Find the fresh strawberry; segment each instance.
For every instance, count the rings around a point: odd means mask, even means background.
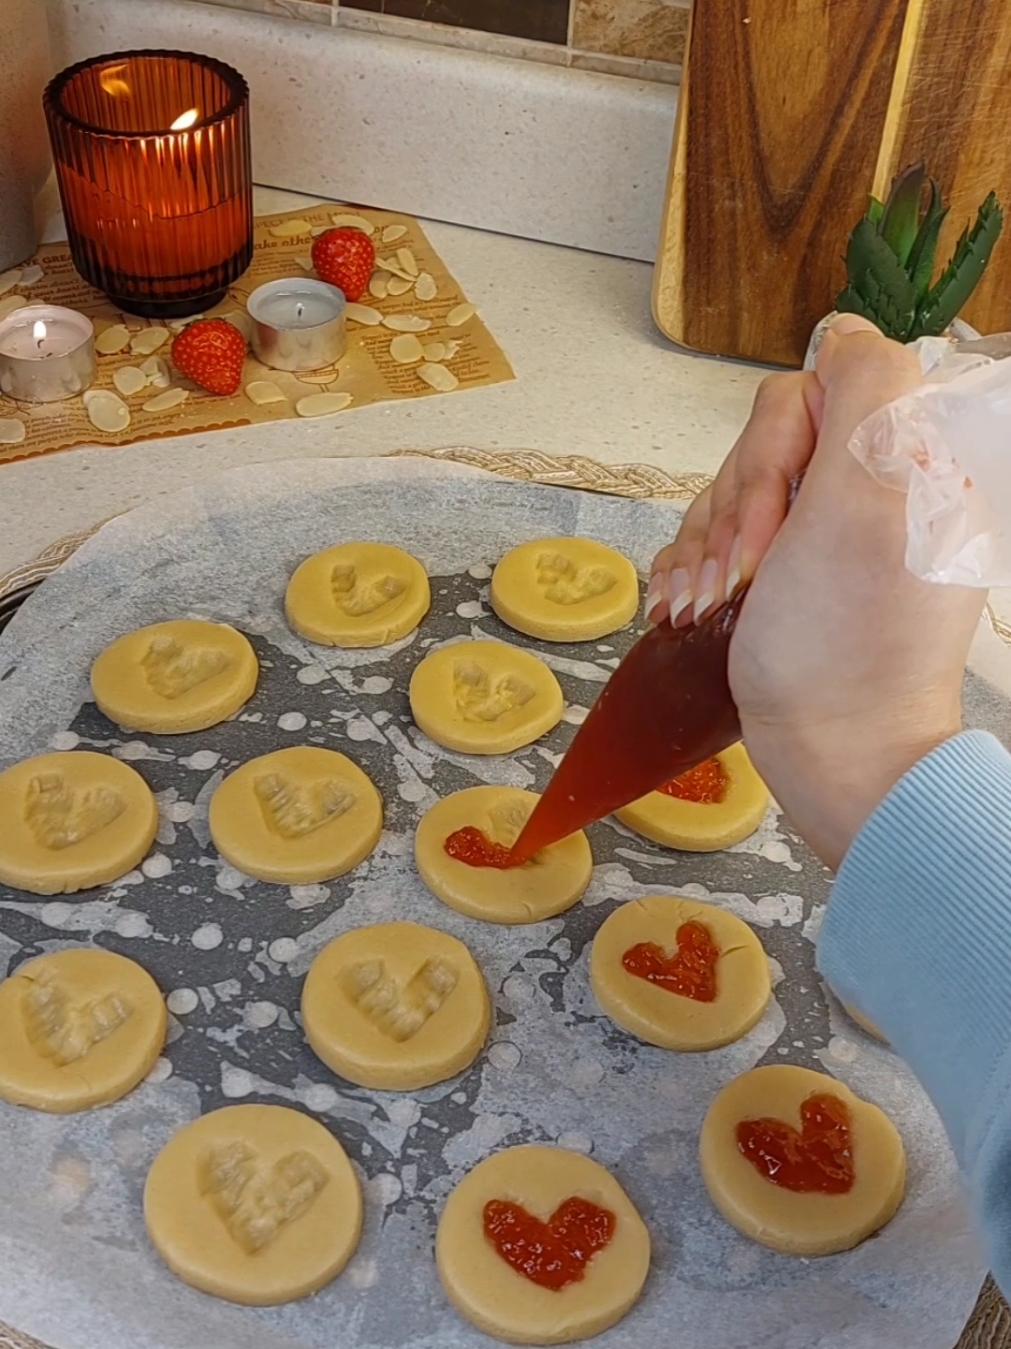
[[[177,335],[172,344],[171,353],[174,364],[179,371],[210,392],[221,395],[233,395],[240,387],[246,351],[245,339],[237,327],[222,318],[195,321]]]
[[[349,301],[358,301],[366,290],[375,264],[375,248],[365,232],[351,227],[339,227],[327,231],[316,238],[312,246],[312,260],[317,273],[322,280],[340,289]]]

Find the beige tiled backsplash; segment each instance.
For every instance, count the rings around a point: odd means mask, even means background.
[[[690,0],[209,0],[214,3],[305,23],[336,25],[620,75],[671,82],[678,78],[686,40]]]

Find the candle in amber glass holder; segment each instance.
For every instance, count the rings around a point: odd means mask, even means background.
[[[131,51],[85,61],[64,70],[46,88],[44,102],[73,262],[82,276],[126,311],[163,319],[196,313],[218,302],[251,261],[253,220],[247,83],[237,71],[212,58],[172,51]]]

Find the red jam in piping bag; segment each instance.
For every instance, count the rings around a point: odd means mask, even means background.
[[[517,862],[528,861],[536,852],[675,779],[741,739],[740,721],[728,684],[728,647],[748,590],[745,586],[726,604],[696,625],[674,628],[666,621],[648,630],[624,658],[604,688],[528,820],[512,851]]]

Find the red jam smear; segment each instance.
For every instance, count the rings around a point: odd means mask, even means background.
[[[515,1270],[539,1286],[555,1291],[582,1280],[587,1266],[594,1255],[609,1244],[614,1234],[616,1221],[613,1213],[585,1199],[571,1197],[563,1202],[546,1222],[535,1217],[519,1204],[504,1200],[491,1200],[484,1206],[483,1217],[485,1235],[502,1258]]]
[[[627,950],[622,957],[623,968],[630,974],[643,979],[669,992],[701,1002],[713,1002],[717,995],[716,967],[721,953],[706,926],[693,920],[680,925],[676,935],[677,951],[670,956],[657,944],[652,942],[640,943]]]
[[[677,799],[703,804],[719,804],[725,800],[730,784],[730,777],[718,758],[710,758],[658,788],[661,793]]]
[[[801,1106],[801,1130],[773,1117],[739,1122],[736,1133],[738,1149],[765,1178],[782,1188],[801,1193],[844,1194],[852,1188],[855,1177],[850,1134],[850,1111],[841,1099],[829,1093],[817,1093],[806,1099]]]
[[[509,869],[523,864],[523,859],[515,856],[511,848],[491,840],[482,830],[473,826],[465,826],[448,836],[444,843],[444,850],[452,858],[473,867],[500,869]]]

